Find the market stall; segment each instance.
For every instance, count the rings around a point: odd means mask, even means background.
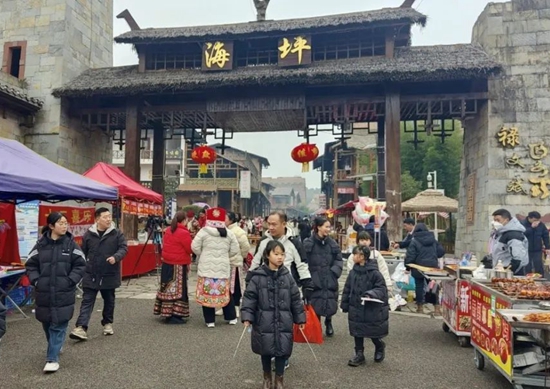
[[[163,216],[163,196],[139,184],[123,173],[118,167],[104,163],[98,163],[84,174],[84,176],[118,189],[120,212],[124,214],[136,215],[140,217],[159,216]],[[160,252],[150,239],[144,242],[140,242],[133,240],[128,240],[128,253],[123,262],[122,269],[122,276],[125,277],[134,275],[145,274],[155,269],[160,259]],[[124,232],[124,226],[121,226],[122,231]]]
[[[521,278],[494,278],[489,281],[472,281],[471,296],[471,315],[472,319],[471,342],[475,350],[474,362],[478,369],[483,370],[486,360],[490,363],[512,383],[516,389],[520,389],[527,385],[535,387],[550,387],[550,376],[547,353],[550,349],[550,312],[541,310],[550,308],[547,300],[550,300],[550,282]]]
[[[32,231],[21,223],[21,214],[26,212],[22,204],[28,204],[32,201],[45,201],[50,203],[68,200],[93,201],[116,201],[118,194],[116,188],[107,186],[73,172],[60,166],[37,154],[20,143],[16,141],[0,138],[0,204],[0,251],[0,265],[8,265],[2,267],[2,279],[0,287],[0,297],[5,298],[16,309],[27,301],[28,293],[28,281],[20,259],[27,254],[29,250],[20,253],[19,242],[25,242],[24,235],[32,236],[35,243],[38,236],[38,203],[35,204],[36,213],[30,213],[26,216],[35,217],[35,224]]]

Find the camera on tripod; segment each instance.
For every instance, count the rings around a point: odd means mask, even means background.
[[[159,216],[151,215],[147,217],[145,229],[147,231],[161,231],[163,227],[167,226],[165,219]]]

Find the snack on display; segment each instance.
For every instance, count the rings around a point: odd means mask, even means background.
[[[531,322],[544,323],[550,323],[550,313],[531,313],[524,316],[523,321]]]
[[[536,282],[532,279],[510,279],[492,278],[492,282],[495,289],[499,290],[506,295],[522,299],[539,300],[550,300],[550,284],[546,283]]]

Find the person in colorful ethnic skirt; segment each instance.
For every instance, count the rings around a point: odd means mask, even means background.
[[[232,264],[231,269],[231,293],[236,306],[237,314],[237,318],[239,315],[239,309],[241,300],[245,285],[244,279],[243,264],[249,253],[250,249],[250,244],[246,232],[239,226],[238,215],[233,212],[227,212],[226,221],[227,228],[234,233],[239,244],[240,250],[236,257],[231,259]],[[233,263],[240,263],[237,267]]]
[[[226,211],[220,208],[211,208],[206,211],[206,218],[205,227],[198,232],[192,243],[192,250],[198,256],[196,300],[202,307],[206,325],[210,328],[215,327],[215,310],[223,307],[224,318],[232,325],[237,324],[235,304],[230,292],[230,284],[231,266],[237,266],[242,265],[242,258],[238,255],[240,251],[239,244],[234,233],[226,228]]]
[[[184,223],[186,218],[184,212],[178,211],[172,221],[171,226],[165,232],[163,240],[161,277],[160,289],[157,293],[154,308],[154,314],[165,318],[167,324],[184,324],[189,317],[188,280],[188,273],[192,255],[191,244],[192,240],[191,235]]]

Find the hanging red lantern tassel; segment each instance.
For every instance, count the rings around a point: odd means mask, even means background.
[[[208,172],[208,164],[214,163],[217,157],[216,151],[212,148],[208,146],[203,145],[198,147],[197,147],[192,150],[191,157],[193,161],[199,164],[199,174],[204,174]]]
[[[310,172],[310,162],[314,161],[319,155],[319,151],[316,145],[307,143],[303,143],[297,146],[292,150],[291,155],[292,159],[297,162],[302,164],[302,172]]]

